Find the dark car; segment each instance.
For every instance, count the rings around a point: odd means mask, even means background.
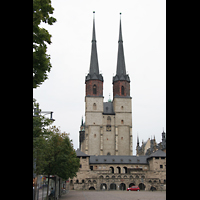
[[[137,186],[134,186],[127,188],[127,191],[140,191],[140,188]]]

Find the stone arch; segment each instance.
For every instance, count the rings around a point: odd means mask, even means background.
[[[105,183],[101,183],[100,188],[100,190],[107,190],[107,184]]]
[[[122,190],[126,190],[126,185],[123,183],[122,182],[119,186],[119,189]]]
[[[92,186],[88,189],[90,190],[94,190],[96,189]]]
[[[77,178],[76,183],[79,183],[79,180]]]
[[[156,187],[152,186],[151,185],[150,190],[154,191],[155,189],[156,191]]]
[[[111,183],[110,186],[110,190],[116,190],[116,184],[115,183]]]
[[[123,167],[123,173],[125,173],[126,175],[127,171],[127,167]]]
[[[137,186],[141,189],[139,190],[145,190],[145,186],[146,187],[143,183],[141,183]]]
[[[133,182],[129,184],[129,187],[135,186],[135,182],[134,184]]]
[[[121,173],[121,169],[119,166],[117,168],[118,170],[119,175]]]
[[[111,165],[110,169],[111,173],[114,173],[114,169]]]

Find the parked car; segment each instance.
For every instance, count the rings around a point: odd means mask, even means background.
[[[137,186],[132,186],[128,188],[127,187],[127,191],[140,191],[140,188]]]

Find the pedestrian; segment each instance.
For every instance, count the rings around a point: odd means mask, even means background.
[[[53,190],[53,186],[51,189],[51,192],[49,196],[50,197],[49,200],[50,200],[52,199],[50,198],[55,196],[55,191]]]

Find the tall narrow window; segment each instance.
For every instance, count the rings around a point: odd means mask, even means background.
[[[109,115],[107,118],[107,125],[110,125],[111,123],[111,117]]]
[[[93,106],[93,110],[96,110],[97,108],[96,103],[94,103]]]
[[[121,94],[124,95],[124,86],[122,86],[121,89]]]
[[[97,94],[97,89],[95,84],[93,87],[93,94]]]
[[[106,131],[111,131],[111,117],[109,116],[108,115],[107,120]]]

